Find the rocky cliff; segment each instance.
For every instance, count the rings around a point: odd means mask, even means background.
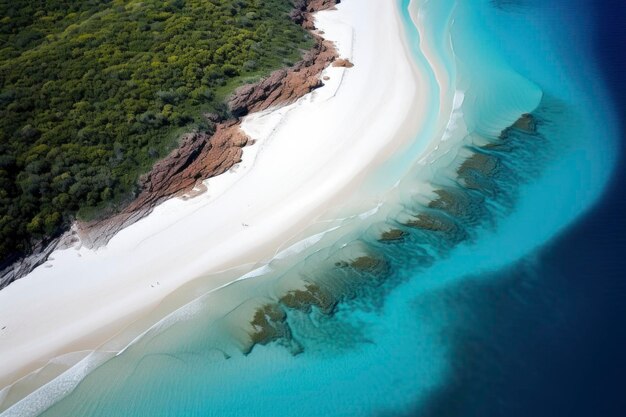
[[[222,174],[241,161],[243,150],[249,139],[240,128],[240,117],[250,113],[291,103],[323,84],[320,78],[320,73],[337,58],[333,44],[313,33],[316,45],[304,55],[302,60],[291,68],[277,70],[259,82],[241,87],[233,94],[228,103],[233,118],[225,120],[209,115],[209,122],[215,127],[214,133],[202,132],[188,133],[181,138],[180,145],[167,156],[155,164],[150,172],[140,178],[138,196],[119,212],[104,219],[90,222],[76,222],[72,230],[60,238],[36,248],[31,256],[17,261],[0,272],[0,289],[44,263],[55,248],[69,244],[79,236],[83,245],[97,247],[104,245],[119,231],[146,216],[159,204],[171,197],[194,194],[193,189],[206,179]],[[290,17],[309,31],[315,30],[312,12],[333,8],[340,0],[296,0]]]

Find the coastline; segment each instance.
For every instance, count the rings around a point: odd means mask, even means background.
[[[323,86],[321,72],[339,57],[331,42],[324,40],[316,31],[312,14],[318,11],[332,9],[340,0],[298,0],[289,18],[310,32],[315,42],[314,46],[304,54],[301,60],[290,68],[276,70],[256,83],[241,86],[232,93],[227,104],[231,115],[228,119],[216,114],[203,114],[208,126],[207,131],[195,131],[184,134],[179,140],[179,145],[165,157],[155,163],[151,170],[139,178],[139,193],[119,211],[91,221],[75,220],[70,229],[57,236],[49,238],[35,244],[30,254],[6,262],[0,269],[0,290],[26,275],[45,262],[54,251],[70,247],[78,242],[82,245],[94,249],[103,246],[121,230],[135,223],[151,213],[154,208],[168,199],[176,197],[191,198],[205,191],[202,181],[223,174],[241,161],[243,149],[251,141],[240,128],[242,117],[251,112],[257,112],[290,104],[315,89]]]
[[[156,208],[152,214],[116,235],[107,245],[96,251],[81,247],[55,252],[51,261],[0,293],[0,316],[10,324],[10,332],[0,333],[4,348],[0,355],[11,367],[3,366],[2,387],[43,365],[51,358],[70,351],[92,350],[121,330],[124,323],[132,322],[159,304],[162,299],[182,285],[208,273],[246,264],[251,265],[271,258],[281,244],[295,236],[330,206],[340,204],[344,191],[355,188],[367,172],[409,139],[414,130],[407,127],[407,120],[420,112],[413,76],[414,69],[406,53],[401,29],[384,31],[391,25],[400,26],[394,5],[362,7],[348,3],[344,14],[342,2],[339,12],[327,11],[317,15],[320,28],[337,44],[340,55],[355,62],[355,69],[329,68],[323,73],[330,78],[324,88],[315,91],[291,105],[248,116],[242,122],[243,129],[256,142],[245,151],[237,170],[206,181],[207,192],[191,200],[169,200]],[[376,33],[366,33],[367,23],[382,16],[385,20]],[[289,179],[280,190],[266,187],[287,174]],[[15,307],[26,302],[35,303],[34,311],[18,312]],[[197,226],[220,217],[220,224],[213,224],[202,230]],[[393,77],[386,62],[397,63]],[[341,18],[356,19],[351,29]],[[389,103],[389,109],[378,109],[380,101]],[[182,244],[171,250],[165,247],[174,242]],[[54,317],[46,316],[45,311],[56,311]],[[304,133],[301,126],[312,126]],[[214,282],[217,287],[227,282]],[[214,250],[207,256],[207,247]],[[95,337],[88,336],[95,328]],[[344,120],[356,121],[347,125]]]
[[[357,43],[370,37],[352,36],[350,60],[354,59],[356,70],[329,74],[329,83],[292,106],[246,117],[244,126],[252,141],[240,164],[226,174],[197,185],[198,199],[175,199],[139,222],[144,227],[125,239],[128,254],[120,249],[119,238],[97,251],[104,261],[88,260],[73,300],[63,274],[78,260],[55,253],[49,278],[60,279],[61,290],[48,283],[48,291],[75,308],[74,322],[87,315],[94,334],[64,333],[75,340],[43,367],[0,391],[0,417],[154,415],[186,413],[235,417],[253,410],[257,416],[310,415],[444,414],[461,410],[535,408],[526,397],[549,396],[554,406],[571,406],[571,392],[586,385],[579,377],[556,390],[551,387],[587,358],[590,344],[583,343],[551,372],[537,372],[577,335],[589,339],[580,329],[581,317],[594,313],[587,325],[596,328],[600,317],[614,317],[614,295],[604,282],[589,284],[586,263],[620,279],[610,255],[599,261],[588,239],[602,241],[595,217],[581,215],[595,204],[611,205],[615,199],[607,180],[617,173],[607,160],[619,138],[614,133],[597,141],[597,126],[612,127],[608,95],[589,100],[587,81],[580,91],[556,69],[546,67],[547,57],[571,58],[576,67],[582,50],[528,49],[528,21],[545,13],[507,13],[490,4],[403,0],[399,8],[416,74],[428,79],[428,89],[413,79],[424,106],[416,110],[432,115],[415,127],[413,117],[380,118],[395,129],[395,140],[372,133],[377,123],[369,99],[358,102],[357,108],[370,116],[364,126],[380,152],[346,183],[339,165],[365,140],[338,119],[355,114],[355,106],[337,111],[327,101],[358,97],[349,87],[364,66]],[[122,286],[143,302],[152,295],[124,280],[148,283],[151,291],[168,293],[151,307],[131,312],[129,299],[118,305],[131,314],[108,323],[95,320],[94,310],[110,308],[85,288],[107,279],[106,294],[130,295],[110,287]],[[161,274],[181,285],[171,291],[138,275],[117,275],[95,269],[117,263]],[[515,45],[520,59],[538,66],[534,77],[499,59],[502,45]],[[70,315],[52,305],[39,319],[64,332]],[[577,92],[569,99],[536,88],[561,84]],[[341,13],[320,15],[343,24],[354,22],[349,3]],[[306,206],[306,194],[325,187],[324,200],[315,207]],[[158,266],[133,259],[133,250],[144,256],[147,243]],[[314,140],[333,154],[323,165],[321,152],[310,152]],[[336,127],[332,137],[313,135],[324,122]],[[582,260],[563,269],[573,249]],[[376,0],[363,0],[353,7],[377,8]],[[579,24],[562,33],[566,47]],[[400,140],[405,127],[414,133],[407,145]],[[391,70],[377,83],[393,87]],[[377,103],[400,111],[398,99]],[[310,183],[301,181],[299,170],[312,171]],[[336,117],[319,121],[325,107]],[[330,37],[341,42],[345,37],[328,28]],[[546,20],[546,30],[553,31],[556,18]],[[228,248],[248,251],[232,258]],[[615,216],[609,217],[606,230],[614,230]],[[189,261],[200,274],[190,279]],[[501,384],[504,374],[513,376],[511,384]],[[293,155],[294,140],[305,142]],[[171,276],[162,266],[187,276]],[[354,24],[356,36],[367,26]],[[383,18],[368,28],[386,25]],[[85,256],[92,250],[72,248]],[[277,180],[265,185],[260,178]]]

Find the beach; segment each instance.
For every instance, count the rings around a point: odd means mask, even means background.
[[[46,263],[0,292],[0,417],[241,416],[492,415],[523,416],[576,408],[580,415],[604,408],[605,398],[589,387],[591,373],[601,382],[619,366],[621,332],[605,332],[615,320],[623,272],[619,261],[620,181],[609,181],[618,177],[619,123],[605,78],[599,70],[594,42],[582,27],[607,29],[607,18],[585,2],[557,0],[528,7],[524,2],[439,0],[342,0],[335,9],[316,13],[316,33],[338,64],[324,70],[314,90],[288,105],[249,114],[237,122],[248,139],[241,162],[222,175],[208,179],[183,196],[168,200],[95,251],[82,244],[54,252]],[[295,2],[301,13],[312,4],[332,8],[333,1]],[[598,203],[614,212],[605,218],[590,211]],[[603,394],[619,380],[599,385]],[[573,402],[571,392],[586,392]]]
[[[421,96],[420,76],[412,63],[395,2],[343,2],[335,9],[316,14],[316,25],[325,38],[336,43],[339,56],[354,63],[353,68],[331,67],[323,72],[325,85],[290,105],[247,116],[241,126],[254,142],[244,149],[243,161],[225,174],[205,181],[207,191],[191,199],[176,198],[161,204],[147,217],[121,231],[104,247],[94,250],[79,246],[54,252],[46,263],[0,292],[0,387],[8,386],[27,374],[40,368],[53,358],[67,353],[91,351],[155,308],[168,294],[200,277],[235,268],[243,274],[266,263],[288,242],[304,238],[301,232],[314,224],[326,211],[343,205],[346,196],[356,191],[367,174],[407,145],[419,129],[428,100]],[[216,279],[213,289],[225,285],[228,281]]]

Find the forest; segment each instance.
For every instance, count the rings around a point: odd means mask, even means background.
[[[0,3],[0,266],[29,252],[34,244],[59,234],[76,218],[88,220],[112,213],[136,195],[138,177],[177,145],[177,140],[183,132],[209,128],[202,115],[209,112],[228,117],[225,98],[239,85],[255,81],[272,70],[293,64],[312,43],[310,36],[287,17],[293,6],[290,0],[142,0],[13,0]]]

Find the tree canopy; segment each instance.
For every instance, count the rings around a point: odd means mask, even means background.
[[[203,125],[202,112],[225,112],[224,98],[240,84],[253,81],[279,67],[294,63],[312,43],[310,36],[287,17],[292,7],[290,0],[142,0],[14,0],[0,3],[0,260],[27,252],[32,242],[62,231],[76,215],[86,220],[112,210],[132,197],[136,190],[137,178],[174,147],[181,133]]]

